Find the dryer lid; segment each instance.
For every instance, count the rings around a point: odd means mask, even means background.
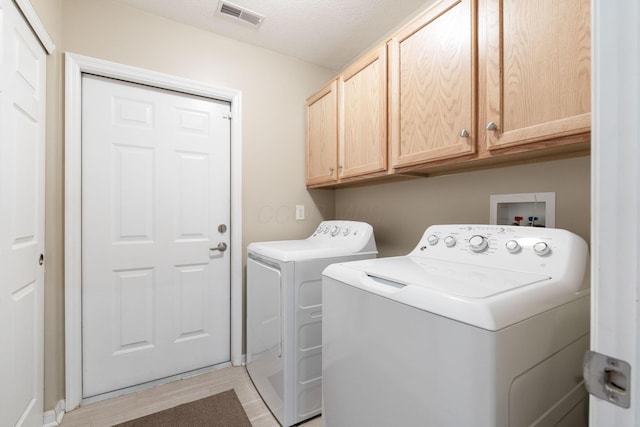
[[[321,222],[315,232],[308,238],[301,240],[287,240],[251,243],[247,248],[248,252],[275,260],[285,262],[349,256],[358,254],[375,255],[377,251],[372,226],[366,223],[356,221],[334,220]]]
[[[285,262],[350,256],[362,254],[375,256],[377,252],[374,247],[354,247],[354,245],[333,244],[306,239],[308,240],[300,240],[280,241],[251,243],[247,249],[249,253],[270,258],[274,260]]]
[[[280,241],[251,243],[248,247],[249,252],[283,262],[336,257],[350,255],[354,254],[353,248],[341,245],[331,246],[323,242],[318,242],[306,240],[291,240],[289,241]]]

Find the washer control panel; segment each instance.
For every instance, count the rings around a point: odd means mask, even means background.
[[[552,244],[554,231],[547,232],[551,229],[540,228],[504,226],[487,226],[470,225],[466,226],[448,226],[453,228],[440,229],[447,226],[431,226],[422,238],[425,243],[419,246],[422,252],[429,247],[443,246],[447,248],[455,248],[459,250],[467,250],[476,254],[486,253],[490,254],[500,252],[503,248],[506,253],[513,254],[519,254],[523,252],[523,247],[530,249],[537,255],[542,257],[552,255]]]
[[[566,230],[547,228],[472,224],[470,225],[433,225],[426,230],[417,246],[409,255],[476,264],[500,268],[520,268],[524,271],[534,269],[559,267],[570,260],[576,250],[586,251],[586,242],[578,236]]]

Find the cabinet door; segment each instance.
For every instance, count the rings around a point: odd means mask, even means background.
[[[340,170],[339,177],[344,178],[387,170],[387,73],[386,46],[382,45],[359,60],[346,70],[339,78],[339,166]]]
[[[307,100],[307,185],[314,185],[335,182],[337,178],[337,171],[336,167],[337,157],[337,84],[334,80]]]
[[[407,166],[445,158],[454,157],[475,152],[475,81],[476,69],[475,50],[476,42],[475,19],[476,11],[475,0],[445,0],[436,4],[415,21],[406,27],[390,41],[390,61],[391,99],[390,114],[393,166]]]
[[[487,68],[487,123],[485,123],[488,149],[492,149],[590,132],[590,0],[539,0],[533,1],[511,0],[487,0],[486,20],[487,42],[486,48]]]

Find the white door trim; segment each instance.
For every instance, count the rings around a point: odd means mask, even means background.
[[[592,103],[591,221],[592,297],[591,322],[591,350],[625,361],[631,365],[629,384],[631,407],[626,410],[594,396],[590,397],[590,427],[630,427],[640,425],[640,277],[638,266],[640,230],[638,222],[640,214],[640,85],[638,78],[640,71],[638,53],[640,49],[640,7],[637,0],[622,0],[613,2],[605,0],[592,0]]]
[[[55,50],[55,45],[53,41],[32,5],[30,0],[13,0],[29,24],[48,55],[52,54]]]
[[[70,53],[65,53],[65,276],[65,330],[66,412],[79,406],[82,396],[81,283],[81,87],[82,73],[88,73],[190,94],[231,102],[231,246],[231,364],[242,365],[243,306],[242,301],[242,239],[241,190],[242,186],[241,117],[241,92],[233,89],[214,87],[183,78]]]

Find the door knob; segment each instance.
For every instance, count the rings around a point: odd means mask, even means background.
[[[227,244],[223,242],[219,242],[221,243],[218,243],[217,247],[210,248],[209,250],[212,251],[216,251],[223,252],[227,250]]]

